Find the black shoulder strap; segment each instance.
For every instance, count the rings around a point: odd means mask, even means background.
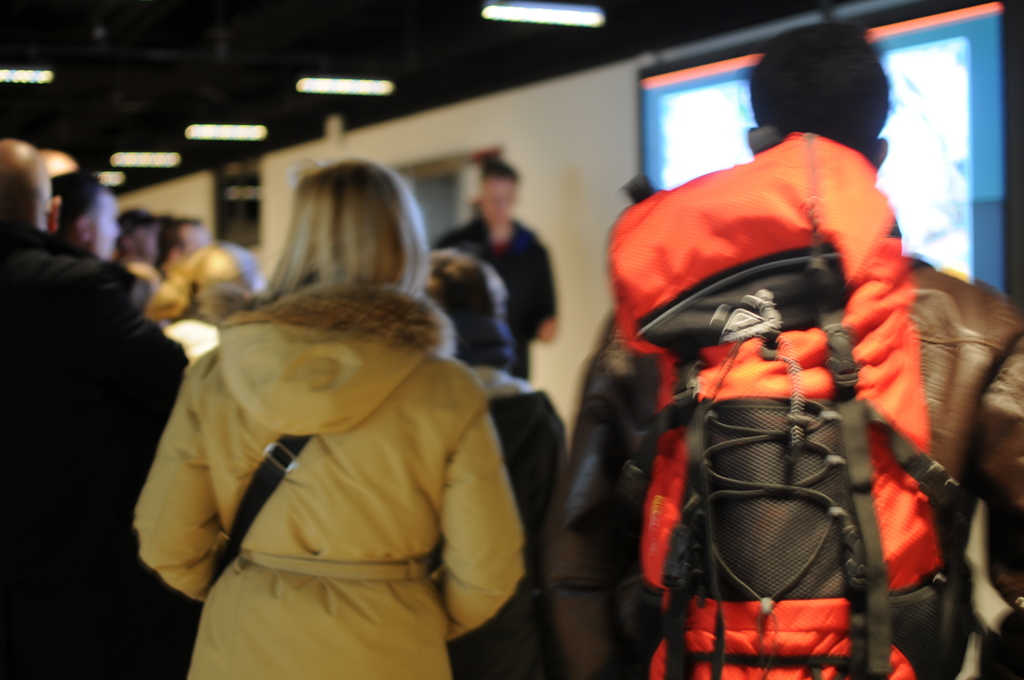
[[[821,277],[826,265],[819,255],[812,258],[808,273],[817,296],[819,322],[827,337],[828,356],[826,364],[832,375],[836,393],[836,409],[841,419],[842,440],[855,518],[859,531],[859,545],[854,546],[863,558],[860,565],[848,565],[849,597],[851,604],[850,621],[852,674],[857,677],[882,678],[891,674],[890,655],[892,631],[889,607],[889,582],[872,493],[873,468],[868,437],[869,406],[856,398],[856,388],[859,381],[859,366],[852,354],[855,342],[850,330],[844,326],[845,302],[831,298]]]
[[[286,475],[297,467],[299,455],[310,439],[310,436],[293,436],[286,435],[268,445],[264,451],[264,458],[255,473],[244,495],[236,514],[227,545],[218,565],[215,578],[219,578],[222,573],[239,555],[241,544],[250,527],[264,505]]]
[[[653,418],[644,433],[638,446],[624,466],[622,475],[619,480],[620,490],[627,491],[627,496],[632,497],[637,494],[642,498],[650,481],[655,460],[658,454],[658,446],[661,436],[688,423],[696,407],[697,379],[701,365],[699,361],[693,360],[677,365],[677,381],[672,402],[660,410]]]

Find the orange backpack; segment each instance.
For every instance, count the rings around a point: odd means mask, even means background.
[[[660,351],[668,390],[661,398],[664,407],[620,479],[621,492],[642,507],[641,565],[647,587],[661,598],[662,621],[650,665],[650,678],[781,679],[888,678],[951,679],[958,674],[973,621],[968,570],[963,560],[970,507],[965,493],[927,453],[929,442],[916,333],[908,313],[914,294],[886,201],[874,188],[874,169],[857,152],[825,139],[795,134],[748,165],[708,176],[637,205],[621,219],[612,242],[612,269],[619,296],[619,323],[637,348]]]

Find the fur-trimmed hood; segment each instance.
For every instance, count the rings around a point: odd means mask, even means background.
[[[285,434],[302,434],[347,430],[365,419],[421,363],[431,358],[451,355],[453,333],[444,314],[429,300],[412,297],[385,286],[350,285],[312,288],[271,301],[257,299],[240,304],[243,300],[220,293],[222,338],[220,358],[228,388],[248,412]]]
[[[260,297],[250,298],[240,286],[228,284],[216,287],[201,298],[201,317],[208,321],[222,327],[253,323],[280,323],[373,337],[396,348],[407,348],[447,356],[453,353],[454,332],[447,317],[428,297],[415,298],[387,286],[363,285],[343,285],[314,287],[270,301]]]

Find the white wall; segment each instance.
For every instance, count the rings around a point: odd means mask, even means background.
[[[120,194],[118,198],[120,211],[145,208],[155,215],[170,215],[182,218],[198,218],[212,230],[216,229],[216,206],[215,202],[216,180],[214,173],[208,170],[191,174],[137,190]],[[133,172],[147,172],[143,169]]]
[[[537,231],[552,256],[559,308],[560,336],[551,346],[534,343],[531,381],[548,392],[561,415],[568,420],[574,417],[581,370],[611,303],[605,265],[606,232],[628,202],[620,189],[639,169],[639,143],[636,93],[637,61],[623,62],[494,94],[344,133],[340,139],[325,139],[267,154],[262,161],[261,241],[265,264],[273,262],[280,253],[290,212],[291,191],[287,170],[298,160],[360,156],[396,166],[497,146],[522,176],[518,214],[523,221]]]

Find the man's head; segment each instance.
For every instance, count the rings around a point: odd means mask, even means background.
[[[479,200],[479,206],[482,217],[487,224],[493,226],[504,226],[511,223],[517,193],[518,175],[512,167],[500,160],[492,157],[484,160],[481,169],[481,190]]]
[[[880,147],[878,138],[889,112],[889,84],[876,53],[866,40],[864,30],[852,25],[827,23],[796,29],[776,37],[768,44],[764,57],[755,70],[750,84],[751,102],[758,126],[776,128],[783,137],[793,132],[815,133],[855,149],[880,164]]]
[[[151,266],[156,266],[159,254],[159,238],[162,225],[159,219],[143,209],[128,210],[118,218],[121,234],[118,240],[118,246],[122,260],[134,262],[142,262]]]
[[[15,139],[1,139],[0,144],[0,219],[15,220],[30,224],[42,231],[52,231],[56,225],[56,220],[59,210],[59,201],[53,201],[50,182],[45,165],[37,150],[31,144]]]
[[[77,161],[70,155],[63,151],[52,149],[40,149],[39,152],[46,166],[48,173],[51,178],[70,173],[79,171],[80,167]]]
[[[88,172],[75,172],[53,178],[53,194],[61,198],[61,212],[57,234],[61,239],[86,251],[103,260],[112,260],[120,231],[117,219],[118,209],[116,198],[110,190],[103,186]]]
[[[197,219],[187,219],[165,218],[159,237],[159,248],[158,267],[165,269],[199,249],[213,242],[212,236],[208,229]]]

